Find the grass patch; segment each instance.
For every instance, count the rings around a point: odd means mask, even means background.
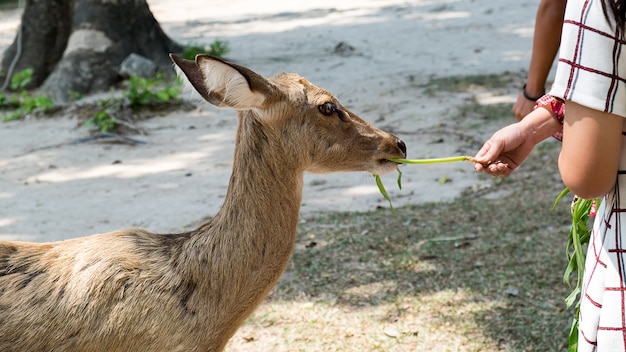
[[[514,121],[511,119],[513,103],[481,104],[477,102],[473,102],[463,106],[459,109],[458,114],[461,117],[475,117],[480,119],[493,121],[494,120],[507,120],[502,122],[508,122],[510,123]]]
[[[507,103],[482,104],[476,101],[473,101],[460,107],[455,116],[452,116],[452,119],[465,129],[474,130],[479,130],[484,128],[489,125],[504,126],[514,121],[512,117],[512,111],[513,103]]]
[[[570,290],[561,280],[567,261],[564,253],[569,221],[569,203],[565,200],[552,212],[552,204],[563,187],[558,178],[556,165],[559,143],[546,143],[538,146],[519,172],[504,182],[494,184],[491,191],[513,190],[512,194],[502,199],[488,199],[470,191],[454,202],[426,204],[358,213],[323,213],[304,219],[299,229],[296,249],[287,272],[269,298],[247,322],[229,344],[229,351],[508,351],[561,351],[566,349],[568,331],[573,312],[564,308],[564,299]]]

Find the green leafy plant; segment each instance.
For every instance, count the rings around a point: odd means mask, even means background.
[[[230,49],[227,42],[218,40],[215,40],[214,42],[209,45],[209,50],[207,53],[214,56],[218,57],[222,57],[229,53]]]
[[[181,91],[182,82],[178,79],[171,82],[166,82],[160,74],[155,78],[144,78],[135,76],[131,76],[129,80],[128,88],[123,91],[121,98],[106,99],[98,102],[98,111],[85,121],[84,127],[95,127],[101,132],[112,132],[125,122],[116,118],[124,108],[129,106],[133,111],[137,111],[148,105],[154,104],[171,102],[178,99]]]
[[[10,86],[11,90],[23,90],[32,80],[32,76],[34,71],[32,68],[28,68],[14,74],[10,82]]]
[[[568,351],[573,352],[577,351],[578,341],[578,320],[580,309],[580,301],[583,282],[584,266],[586,255],[583,247],[588,244],[591,236],[591,229],[588,223],[591,216],[593,207],[599,206],[601,199],[585,199],[575,196],[572,202],[571,207],[572,222],[569,233],[566,248],[566,255],[568,260],[568,264],[563,275],[563,280],[572,290],[565,300],[567,310],[574,306],[574,314],[568,338]],[[554,209],[560,200],[569,193],[569,189],[565,188],[557,197],[552,208]],[[572,285],[573,275],[575,278],[575,285]]]
[[[372,176],[374,176],[376,184],[380,192],[384,199],[388,201],[391,209],[392,208],[393,210],[393,206],[391,198],[386,189],[384,185],[380,176],[381,175],[376,174]],[[401,183],[398,184],[401,185]]]
[[[104,133],[113,131],[118,125],[117,121],[113,118],[106,109],[104,110],[100,110],[86,121],[85,124],[86,127],[92,126],[96,127],[99,131]]]
[[[182,55],[186,59],[193,60],[197,54],[206,54],[217,57],[222,57],[226,55],[230,52],[230,49],[227,42],[216,39],[216,40],[207,47],[195,44],[185,46]]]
[[[136,109],[143,105],[155,103],[166,102],[177,99],[180,92],[180,81],[176,81],[172,84],[164,84],[163,80],[161,76],[157,76],[157,78],[144,78],[135,76],[131,76],[129,80],[129,89],[124,93],[124,97],[129,101],[132,108]]]
[[[14,110],[2,115],[2,120],[6,122],[23,118],[32,112],[38,110],[42,110],[47,113],[54,104],[51,99],[43,95],[32,95],[24,88],[32,81],[33,69],[28,68],[14,74],[11,79],[9,87],[17,93],[12,95],[6,94],[0,94],[0,108],[9,109]]]
[[[392,158],[388,159],[388,160],[402,164],[430,164],[452,162],[465,161],[474,162],[474,163],[478,162],[476,159],[470,156],[457,156],[453,157],[436,158],[424,159],[412,159]],[[374,175],[377,186],[381,194],[389,203],[391,208],[393,208],[392,200],[382,182],[380,175]],[[402,179],[402,174],[401,170],[397,167],[398,176],[397,180],[397,184],[400,190],[402,188],[401,177]],[[447,180],[447,176],[444,182],[438,181],[441,183],[445,183]]]
[[[36,110],[41,110],[47,113],[53,105],[53,101],[44,96],[26,96],[21,99],[19,103],[19,108],[18,108],[12,112],[3,115],[2,118],[5,122],[22,119],[23,118],[32,112]]]

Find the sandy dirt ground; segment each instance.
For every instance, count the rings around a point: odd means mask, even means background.
[[[529,61],[535,13],[539,1],[433,0],[278,1],[234,0],[209,2],[196,0],[148,0],[149,5],[166,32],[177,41],[207,45],[217,39],[227,41],[231,49],[229,57],[265,76],[271,76],[282,71],[299,73],[314,83],[337,94],[345,105],[365,119],[405,139],[410,158],[441,157],[475,153],[453,138],[446,138],[445,143],[431,143],[439,137],[428,133],[429,129],[449,122],[445,118],[467,99],[479,99],[486,103],[515,101],[517,89],[506,94],[429,96],[416,87],[436,77],[525,71]],[[136,136],[146,144],[71,143],[89,134],[72,115],[45,119],[31,119],[0,124],[0,240],[53,241],[139,225],[157,232],[179,231],[216,212],[221,204],[230,174],[236,124],[235,112],[202,104],[191,112],[177,112],[143,121],[140,126],[149,132],[147,136]],[[395,189],[395,173],[383,179],[397,206],[427,202],[452,200],[469,187],[483,186],[490,181],[478,177],[468,162],[428,166],[404,166],[403,191]],[[365,211],[388,205],[381,196],[371,175],[364,173],[344,173],[327,175],[306,175],[302,214],[312,214],[319,211]],[[0,12],[0,50],[12,43],[20,18],[20,10]],[[484,126],[477,138],[486,138],[496,126]],[[441,183],[442,176],[452,182]]]

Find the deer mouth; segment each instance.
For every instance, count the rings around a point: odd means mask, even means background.
[[[398,165],[402,164],[388,159],[386,158],[382,158],[384,159],[379,159],[379,163],[382,165],[392,164],[394,165]]]
[[[378,160],[378,165],[376,169],[373,173],[374,174],[378,174],[380,175],[389,173],[395,170],[400,163],[398,163],[384,158]]]

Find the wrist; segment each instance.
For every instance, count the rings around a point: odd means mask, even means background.
[[[535,105],[535,107],[532,112],[519,122],[527,135],[531,142],[535,145],[544,140],[559,133],[562,129],[561,124],[555,119],[551,110],[542,106]]]
[[[535,110],[541,107],[548,111],[552,117],[554,121],[558,122],[559,130],[553,134],[554,138],[560,141],[562,140],[562,127],[564,119],[564,102],[560,99],[548,94],[546,94],[536,101],[536,106],[532,109]]]
[[[545,95],[545,89],[541,89],[537,95],[537,91],[529,91],[529,87],[528,87],[527,83],[525,83],[522,89],[522,93],[525,99],[529,100],[534,102],[538,100],[543,96]]]

